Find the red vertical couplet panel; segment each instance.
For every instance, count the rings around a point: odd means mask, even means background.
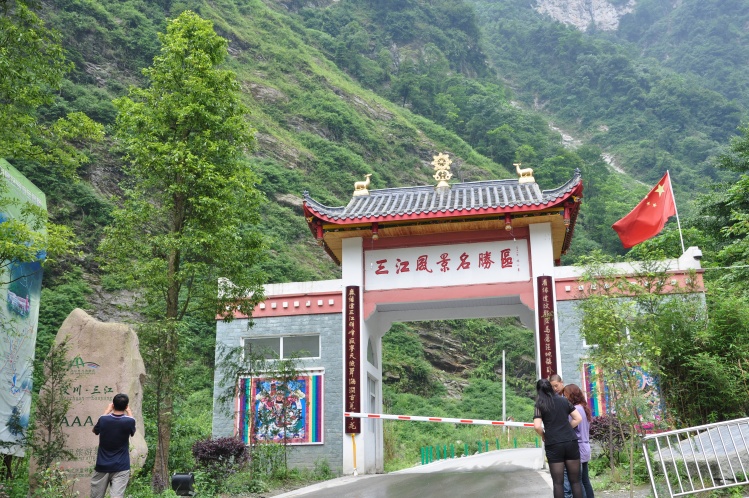
[[[359,302],[360,286],[347,286],[345,296],[345,355],[345,411],[359,413],[361,404],[360,367],[361,360],[360,355],[361,346],[360,329],[360,307]],[[355,418],[345,418],[345,434],[359,434],[361,430],[361,419]]]
[[[556,349],[556,335],[554,313],[554,290],[553,281],[551,276],[539,276],[537,279],[537,318],[539,326],[540,344],[541,377],[546,378],[558,372]]]

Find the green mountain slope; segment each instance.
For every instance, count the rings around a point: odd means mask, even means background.
[[[257,129],[259,147],[253,160],[269,200],[264,219],[275,257],[268,268],[272,282],[332,277],[338,272],[311,240],[300,212],[300,193],[305,190],[326,204],[343,204],[349,199],[353,182],[372,171],[374,188],[431,183],[431,155],[448,151],[455,159],[456,178],[463,181],[512,176],[507,170],[515,160],[535,168],[542,189],[559,185],[580,167],[586,186],[585,201],[568,263],[597,246],[612,254],[623,252],[610,227],[666,169],[671,170],[682,215],[689,215],[694,194],[722,176],[711,160],[734,134],[744,109],[704,86],[697,75],[681,75],[639,56],[631,47],[602,36],[587,35],[542,17],[520,0],[502,2],[437,0],[430,1],[350,0],[316,2],[241,0],[171,2],[66,0],[52,4],[45,14],[50,24],[63,33],[63,43],[76,67],[54,106],[42,110],[49,118],[77,109],[107,125],[114,121],[112,98],[122,95],[130,84],[144,84],[140,71],[156,55],[165,20],[187,7],[214,21],[216,30],[230,41],[231,67],[237,71]],[[78,225],[92,253],[98,231],[90,222],[106,223],[107,201],[100,194],[116,194],[120,159],[109,144],[94,151],[94,162],[81,175],[91,183],[71,198],[70,185],[55,185],[51,172],[25,165],[30,178],[53,186],[50,198],[57,220]],[[563,147],[559,134],[548,128],[547,116],[591,145],[572,151]],[[601,158],[598,148],[607,152],[610,163],[632,176],[614,174]],[[89,257],[83,264],[92,271],[96,266]],[[652,15],[653,27],[663,19]]]
[[[521,0],[496,3],[477,0],[351,0],[310,2],[293,0],[238,0],[173,2],[65,0],[50,4],[44,14],[49,23],[63,34],[63,44],[75,67],[54,105],[40,111],[50,119],[72,109],[81,111],[109,126],[116,115],[110,100],[124,94],[130,84],[144,85],[140,72],[159,50],[158,34],[167,20],[187,7],[214,21],[216,30],[230,41],[230,66],[238,73],[258,136],[258,148],[252,160],[269,201],[264,208],[264,227],[273,256],[266,268],[271,282],[334,278],[339,270],[312,240],[301,212],[301,193],[305,190],[328,205],[346,204],[355,182],[371,171],[374,188],[433,183],[430,157],[441,151],[453,155],[455,178],[464,181],[515,176],[508,168],[516,160],[533,167],[542,188],[552,188],[569,179],[576,167],[582,170],[586,194],[571,251],[562,262],[571,263],[597,247],[611,254],[624,253],[610,225],[627,212],[666,168],[671,170],[682,217],[688,215],[696,193],[722,174],[713,167],[712,157],[730,138],[743,113],[742,108],[700,85],[695,76],[681,76],[611,40],[586,35],[541,17]],[[110,142],[91,151],[94,159],[81,174],[85,181],[74,185],[60,180],[53,171],[30,164],[17,165],[36,183],[45,186],[55,220],[75,226],[85,244],[84,258],[52,269],[47,280],[52,286],[65,283],[64,275],[78,265],[96,282],[95,248],[112,202],[117,202],[120,158]],[[574,151],[564,147],[559,133],[549,128],[548,117],[588,142]],[[601,149],[612,155],[615,165],[632,175],[615,173],[601,158]],[[105,294],[94,302],[107,302]]]
[[[64,43],[77,67],[60,97],[57,108],[83,111],[109,125],[115,116],[109,100],[122,94],[129,84],[143,84],[138,70],[149,62],[158,49],[157,30],[163,27],[165,18],[187,7],[214,21],[216,30],[230,41],[231,65],[238,75],[253,113],[249,118],[257,129],[259,146],[254,163],[263,180],[261,186],[270,201],[266,207],[267,233],[272,236],[275,259],[269,269],[272,281],[302,280],[333,277],[337,270],[314,244],[299,209],[302,190],[308,190],[320,201],[338,206],[348,201],[355,181],[372,171],[374,188],[431,183],[431,157],[439,151],[450,151],[463,180],[510,176],[504,168],[475,152],[467,143],[444,129],[360,87],[314,46],[317,34],[306,29],[291,17],[275,11],[260,1],[195,3],[170,6],[134,1],[91,2],[80,0],[58,3],[48,15],[49,22],[64,34]],[[100,168],[120,161],[104,148],[83,176],[96,182],[99,190],[116,191],[110,183],[118,178],[116,169],[101,172]],[[306,246],[306,251],[298,251],[299,244]],[[50,116],[60,109],[48,109]]]
[[[682,215],[688,215],[696,193],[721,176],[711,159],[729,141],[744,110],[717,92],[704,88],[696,75],[683,76],[641,57],[627,44],[584,34],[540,16],[522,1],[490,2],[479,0],[350,0],[309,2],[293,0],[146,1],[142,0],[63,0],[50,5],[44,14],[49,23],[63,34],[63,44],[76,67],[53,106],[40,111],[50,118],[72,110],[80,110],[109,126],[116,116],[110,100],[124,94],[130,84],[145,84],[140,72],[159,50],[158,34],[169,18],[188,8],[215,22],[215,29],[230,42],[230,65],[237,73],[257,131],[258,147],[252,162],[262,179],[261,188],[269,200],[264,209],[264,229],[273,255],[266,268],[271,282],[334,278],[339,270],[312,240],[301,212],[301,193],[305,190],[324,203],[337,206],[348,202],[355,182],[371,171],[373,188],[433,183],[430,159],[438,152],[450,152],[457,181],[514,177],[508,169],[516,160],[534,168],[542,189],[558,186],[580,168],[585,184],[585,197],[572,248],[563,261],[569,264],[597,247],[611,254],[624,253],[610,225],[627,212],[666,169],[671,170]],[[94,249],[112,203],[117,203],[120,158],[110,142],[92,151],[94,160],[81,175],[86,181],[74,186],[55,178],[54,172],[31,164],[18,165],[34,181],[46,187],[55,220],[74,225],[86,244],[84,258],[53,270],[51,284],[65,283],[64,274],[81,265],[87,275],[97,275]],[[565,148],[559,134],[550,128],[546,117],[579,134],[586,144],[574,150]],[[607,152],[627,175],[617,173],[603,161],[601,149]]]
[[[663,66],[679,72],[695,75],[709,88],[738,103],[745,109],[749,108],[749,68],[746,63],[749,57],[749,6],[745,0],[687,0],[674,5],[673,2],[662,0],[639,0],[634,12],[623,17],[616,35],[620,38],[636,44],[641,50],[642,55],[656,58]]]
[[[230,41],[231,66],[238,74],[252,113],[249,118],[258,131],[258,148],[253,163],[263,180],[260,186],[270,201],[266,206],[265,221],[274,256],[267,268],[271,281],[303,280],[335,277],[338,271],[311,239],[300,211],[300,192],[307,190],[324,203],[340,206],[349,200],[354,182],[370,171],[374,188],[433,183],[430,161],[435,153],[445,151],[453,155],[455,178],[464,181],[515,176],[506,169],[516,158],[537,166],[537,177],[543,188],[553,188],[570,178],[576,166],[606,175],[596,154],[573,154],[563,149],[559,137],[538,114],[521,110],[511,104],[501,83],[491,75],[479,43],[479,32],[470,6],[461,2],[340,2],[324,7],[287,11],[294,3],[247,1],[153,3],[136,0],[112,1],[69,0],[57,3],[46,13],[49,23],[64,34],[64,44],[76,66],[55,107],[44,111],[51,117],[64,110],[80,110],[108,125],[115,119],[110,99],[122,95],[130,84],[144,84],[139,72],[159,49],[157,34],[167,19],[187,7],[214,21],[216,30]],[[83,176],[100,192],[116,194],[119,158],[108,145],[95,152],[95,159]],[[61,221],[75,222],[85,211],[66,197],[67,185],[50,193],[53,206],[68,206],[55,212]],[[605,234],[604,241],[592,241],[582,222],[576,237],[585,245],[616,247],[612,233]],[[603,227],[623,214],[625,206],[617,211],[603,210]],[[26,168],[31,178],[46,184],[45,173]],[[636,194],[622,196],[628,204],[636,199]],[[399,19],[410,19],[407,30]]]
[[[736,131],[745,109],[713,90],[695,74],[674,72],[652,59],[642,57],[632,44],[614,41],[606,34],[587,34],[537,14],[526,2],[515,0],[500,2],[473,0],[486,35],[489,56],[501,75],[517,90],[518,97],[528,105],[542,108],[562,123],[614,155],[621,169],[650,185],[669,169],[677,189],[677,198],[681,188],[685,198],[721,177],[711,159]]]

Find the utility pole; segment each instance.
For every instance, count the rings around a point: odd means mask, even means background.
[[[505,350],[503,350],[502,355],[502,420],[506,422],[506,385],[505,362]],[[503,431],[506,431],[506,426],[503,426]]]

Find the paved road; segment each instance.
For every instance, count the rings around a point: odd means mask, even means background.
[[[478,497],[535,498],[551,496],[551,483],[548,471],[543,469],[544,458],[541,449],[512,449],[485,453],[468,457],[439,461],[398,472],[382,475],[347,476],[293,491],[274,497],[281,498],[303,497],[310,498],[435,498]]]

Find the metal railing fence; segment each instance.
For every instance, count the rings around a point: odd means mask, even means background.
[[[749,417],[735,420],[670,431],[646,436],[643,440],[643,448],[654,496],[658,498],[657,478],[661,477],[670,497],[678,497],[749,484]]]

